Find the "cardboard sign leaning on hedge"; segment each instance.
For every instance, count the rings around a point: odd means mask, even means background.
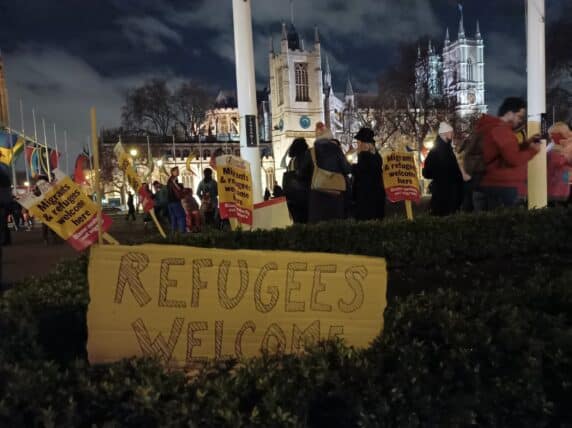
[[[418,175],[413,153],[390,152],[383,154],[383,179],[387,197],[389,201],[394,203],[400,201],[418,201],[421,197]]]
[[[253,208],[252,177],[249,163],[240,157],[229,155],[224,155],[216,158],[216,168],[218,180],[219,205],[220,215],[222,219],[237,219],[239,223],[252,226],[253,216]]]
[[[363,256],[275,251],[230,250],[158,245],[96,247],[91,251],[88,275],[90,294],[88,313],[88,354],[91,363],[105,363],[133,356],[155,356],[168,366],[185,367],[209,359],[217,360],[257,356],[264,351],[271,353],[299,353],[305,344],[340,336],[351,346],[366,347],[383,329],[383,313],[386,305],[387,273],[385,259]]]
[[[24,207],[29,210],[32,215],[50,228],[59,236],[70,244],[76,251],[82,251],[98,241],[97,214],[97,206],[81,189],[71,178],[58,169],[54,170],[55,179],[51,182],[41,181],[38,185],[38,190],[42,193],[37,197],[32,191],[17,201]],[[112,224],[111,217],[102,214],[102,231],[107,232]]]

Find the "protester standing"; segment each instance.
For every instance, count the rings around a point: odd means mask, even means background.
[[[211,168],[205,168],[203,172],[203,179],[199,184],[197,190],[197,195],[201,201],[201,212],[205,221],[205,224],[210,224],[216,226],[218,215],[218,188],[216,180],[213,179],[213,172]]]
[[[127,222],[131,217],[132,221],[136,221],[135,213],[134,196],[132,192],[128,192],[128,198],[127,202],[128,212],[126,218]]]
[[[502,206],[508,207],[515,206],[519,199],[527,197],[527,163],[539,152],[539,145],[534,143],[538,138],[537,134],[519,145],[514,129],[518,129],[526,118],[526,103],[523,99],[510,97],[504,100],[498,112],[498,117],[483,115],[476,125],[476,132],[482,135],[482,154],[485,167],[485,172],[480,184],[481,189],[486,196],[487,204],[487,209],[492,209]]]
[[[11,202],[12,204],[11,185],[11,181],[9,175],[2,166],[0,168],[0,246],[6,246],[11,244],[11,238],[10,231],[8,227],[8,218]]]
[[[353,188],[353,196],[355,203],[355,218],[359,221],[366,220],[383,219],[385,211],[385,191],[383,182],[382,163],[382,159],[375,147],[374,132],[369,128],[361,128],[354,138],[358,141],[358,157],[357,164],[352,166]]]
[[[177,232],[184,233],[186,229],[186,216],[181,201],[184,195],[182,185],[178,184],[179,168],[174,166],[171,170],[171,175],[167,183],[168,197],[168,208],[172,232]]]
[[[346,182],[346,176],[351,172],[351,168],[342,151],[335,142],[331,131],[321,122],[316,125],[316,139],[313,146],[305,156],[301,168],[300,175],[303,180],[310,183],[309,206],[309,212],[308,219],[309,223],[313,223],[344,218],[345,212],[345,206],[344,193],[347,189]]]
[[[308,219],[308,200],[310,183],[302,179],[300,175],[302,162],[308,151],[308,144],[304,138],[296,138],[292,143],[288,151],[288,155],[290,158],[287,169],[283,176],[282,187],[287,200],[288,209],[294,223],[307,223]]]
[[[446,216],[454,213],[459,210],[463,199],[463,186],[464,180],[455,154],[452,145],[454,130],[447,122],[441,122],[439,126],[438,135],[433,148],[430,151],[425,161],[422,173],[425,178],[433,180],[430,185],[431,193],[430,210],[433,215],[440,216]]]

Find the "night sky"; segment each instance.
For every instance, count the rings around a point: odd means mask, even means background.
[[[19,100],[23,99],[26,131],[32,131],[32,107],[36,108],[38,118],[44,117],[49,125],[48,142],[53,145],[53,122],[59,131],[67,130],[74,154],[84,145],[89,134],[89,106],[97,107],[100,127],[119,126],[125,91],[152,77],[167,78],[174,86],[186,79],[197,79],[215,94],[219,89],[231,90],[235,88],[233,40],[231,0],[96,0],[91,2],[76,0],[0,0],[0,47],[4,56],[13,128],[20,128]],[[400,42],[413,41],[428,34],[441,48],[447,26],[454,41],[458,30],[459,12],[456,0],[294,0],[294,24],[308,46],[312,43],[314,25],[319,27],[323,50],[329,57],[336,92],[343,92],[349,72],[355,92],[376,92],[377,78],[387,66],[396,61]],[[503,96],[526,94],[525,51],[526,45],[524,0],[467,0],[463,2],[466,34],[472,38],[478,18],[485,43],[485,78],[489,111],[495,113]],[[282,21],[290,22],[290,0],[253,0],[253,26],[257,81],[260,88],[267,86],[269,37],[273,34],[278,48]],[[566,0],[547,0],[547,31]]]

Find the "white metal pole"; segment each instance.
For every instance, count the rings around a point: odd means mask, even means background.
[[[35,109],[32,109],[33,120],[34,130],[34,134],[35,144],[38,144],[38,140],[37,125],[35,111]]]
[[[59,168],[60,167],[59,162],[59,153],[57,139],[56,125],[54,122],[53,126],[54,132],[54,139],[56,154],[57,164],[57,168]]]
[[[51,173],[50,162],[49,149],[47,141],[46,127],[44,118],[42,118],[42,122],[44,137],[44,142],[46,153],[46,163],[47,161],[46,167],[46,171],[49,181],[51,181]],[[38,163],[41,165],[41,161]],[[41,171],[41,166],[40,168]]]
[[[251,7],[251,0],[232,0],[233,9],[234,39],[238,104],[240,119],[240,144],[241,156],[250,163],[253,188],[253,199],[254,203],[262,201],[261,171],[260,151],[258,145],[258,131],[255,74],[252,30]]]
[[[26,160],[27,136],[26,138],[25,130],[24,117],[23,102],[21,98],[19,102],[20,106],[20,111],[21,125],[22,133],[24,140],[24,146],[23,150],[24,154],[24,162],[26,178],[26,182],[29,183],[30,179],[28,164]]]
[[[69,156],[68,147],[67,130],[64,130],[64,148],[66,155],[66,174],[69,175],[70,175],[69,164]]]
[[[545,41],[545,0],[526,0],[527,32],[527,53],[528,135],[531,136],[540,132],[541,124],[541,115],[546,112],[546,64]],[[528,209],[542,208],[547,205],[547,167],[546,140],[541,143],[541,151],[528,163]]]

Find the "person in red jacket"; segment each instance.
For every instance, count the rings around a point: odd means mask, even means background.
[[[526,117],[526,103],[523,99],[510,97],[504,100],[499,110],[498,117],[483,115],[475,125],[475,131],[482,136],[482,154],[486,169],[480,184],[480,190],[486,195],[487,203],[487,209],[493,209],[503,206],[508,207],[515,206],[520,198],[524,198],[527,194],[527,163],[539,152],[539,145],[534,143],[538,136],[533,137],[519,145],[518,140],[514,132],[524,121]]]

